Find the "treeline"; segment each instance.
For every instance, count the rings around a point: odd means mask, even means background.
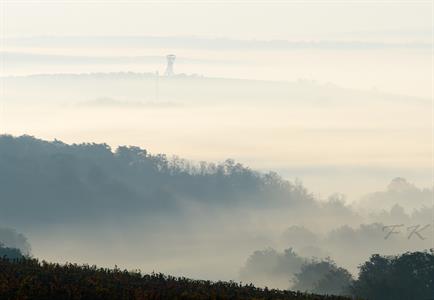
[[[411,300],[415,299],[426,300],[434,300],[434,248],[429,252],[415,252],[394,256],[389,256],[373,255],[368,261],[361,265],[358,279],[353,284],[351,288],[353,293],[365,299],[376,300]]]
[[[138,214],[176,211],[183,208],[178,200],[195,202],[228,208],[236,205],[260,207],[312,205],[313,197],[299,184],[294,184],[283,179],[274,173],[262,174],[231,160],[216,164],[203,162],[195,163],[176,157],[171,158],[161,154],[154,155],[138,147],[120,147],[113,151],[107,144],[66,144],[59,141],[48,142],[28,136],[15,137],[4,135],[0,137],[0,201],[2,206],[0,217],[6,221],[37,222],[64,221],[70,219],[75,221],[90,216],[108,214],[138,213]]]
[[[168,299],[172,300],[181,299],[202,299],[206,300],[217,299],[223,300],[227,299],[238,300],[256,299],[303,300],[344,300],[349,298],[334,296],[319,296],[298,292],[274,290],[256,288],[252,285],[244,285],[233,282],[215,282],[167,276],[160,274],[143,275],[137,271],[128,271],[117,269],[98,268],[93,266],[70,264],[62,265],[44,262],[40,262],[35,259],[26,259],[16,260],[0,259],[0,292],[1,298],[11,300],[20,299],[45,300],[78,299],[107,300],[138,299],[151,300]]]
[[[357,278],[353,278],[352,274],[345,269],[338,266],[331,258],[321,259],[308,259],[298,255],[291,249],[286,249],[282,254],[272,249],[262,251],[257,251],[251,255],[241,273],[243,280],[250,282],[259,274],[263,281],[267,279],[271,282],[286,280],[287,286],[291,282],[290,289],[304,291],[317,294],[324,294],[343,295],[372,300],[410,300],[417,299],[434,300],[434,250],[422,252],[408,252],[397,256],[372,255],[369,260],[359,266],[359,274]]]
[[[295,285],[291,288],[295,289],[312,292],[320,294],[337,294],[372,300],[411,300],[415,299],[426,300],[434,300],[434,253],[431,249],[431,252],[410,252],[394,256],[372,255],[370,259],[359,266],[359,273],[358,278],[353,279],[350,273],[343,268],[337,267],[333,261],[329,260],[309,262],[302,266],[301,271],[295,275]]]

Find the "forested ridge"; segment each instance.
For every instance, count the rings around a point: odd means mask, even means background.
[[[47,222],[59,220],[66,221],[114,214],[133,213],[140,214],[164,212],[169,213],[182,208],[181,200],[216,207],[242,206],[246,209],[250,206],[260,207],[308,205],[313,204],[313,198],[301,185],[290,183],[274,173],[261,174],[229,159],[220,163],[192,162],[176,157],[168,157],[162,153],[154,155],[138,147],[122,146],[113,151],[107,144],[75,144],[69,145],[59,141],[48,142],[28,136],[15,137],[4,135],[0,137],[0,196],[3,208],[0,212],[0,216],[6,220],[34,223],[42,221]]]

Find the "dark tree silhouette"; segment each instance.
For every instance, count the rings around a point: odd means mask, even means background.
[[[386,256],[374,255],[366,262],[360,266],[360,272],[358,280],[353,285],[353,293],[358,296],[366,299],[379,300],[412,300],[414,299],[427,300],[434,298],[434,251],[429,252],[418,252],[408,253],[398,256]]]

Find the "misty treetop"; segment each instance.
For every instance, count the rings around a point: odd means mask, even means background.
[[[248,259],[245,266],[240,270],[240,278],[244,281],[266,286],[279,284],[280,288],[285,289],[304,291],[318,294],[347,295],[351,295],[350,289],[353,279],[351,274],[345,269],[337,266],[335,262],[329,258],[321,259],[304,257],[298,254],[291,248],[285,249],[282,253],[271,248],[260,251],[255,251]]]
[[[17,232],[15,229],[7,228],[0,227],[0,245],[11,248],[19,249],[23,254],[28,255],[29,255],[31,251],[31,247],[30,244],[27,239],[23,234]]]
[[[4,244],[0,242],[0,259],[7,260],[16,260],[24,258],[24,256],[20,250],[19,249],[5,246]]]
[[[307,291],[319,294],[348,295],[352,295],[350,289],[353,282],[352,274],[345,269],[337,266],[335,262],[329,258],[322,260],[315,260],[306,261],[301,267],[301,271],[295,274],[291,289],[296,290]]]
[[[219,164],[202,162],[195,163],[176,157],[170,158],[163,154],[154,155],[139,147],[121,146],[114,151],[106,144],[85,143],[69,145],[59,141],[48,142],[28,136],[15,137],[3,134],[0,138],[0,200],[3,208],[0,212],[0,216],[7,221],[20,219],[31,222],[44,222],[91,217],[97,214],[118,215],[124,213],[138,214],[164,212],[171,212],[182,209],[179,200],[204,204],[211,207],[228,206],[241,206],[247,208],[251,205],[256,207],[301,206],[307,207],[314,204],[314,199],[301,184],[294,184],[283,179],[275,173],[262,174],[229,159]]]

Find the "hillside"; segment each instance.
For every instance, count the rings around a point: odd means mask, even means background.
[[[256,288],[251,285],[243,285],[232,282],[214,282],[172,277],[161,274],[142,275],[139,271],[130,272],[125,270],[116,269],[104,269],[93,266],[69,264],[63,265],[41,262],[35,259],[28,259],[13,262],[3,259],[0,263],[0,293],[3,299],[30,299],[35,300],[42,299],[46,300],[53,299],[90,299],[95,300],[102,299],[106,300],[113,299],[119,300],[124,299],[204,299],[231,299],[235,300],[242,299],[256,299],[307,300],[339,300],[350,299],[343,297],[311,295],[297,292],[262,289]]]

